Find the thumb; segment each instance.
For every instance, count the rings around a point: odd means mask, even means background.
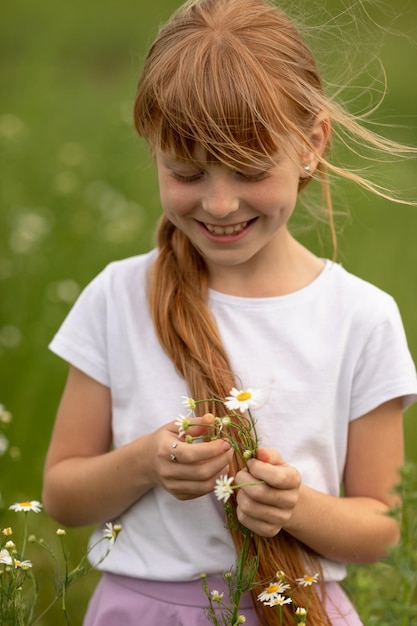
[[[272,448],[267,448],[259,447],[257,453],[257,457],[256,455],[257,460],[274,465],[284,465],[285,462],[282,456],[276,449]]]

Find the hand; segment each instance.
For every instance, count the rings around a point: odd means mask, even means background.
[[[226,440],[220,439],[192,444],[178,438],[178,426],[172,422],[154,432],[150,437],[151,444],[148,448],[148,464],[152,481],[170,493],[179,500],[189,500],[207,494],[213,491],[216,479],[221,475],[228,472],[229,461],[232,453],[230,445]],[[210,433],[210,425],[214,423],[214,417],[209,413],[200,418],[190,418],[190,422],[199,424],[188,429],[186,433],[196,437],[203,436]],[[170,455],[174,455],[175,459],[173,461]]]
[[[261,536],[274,537],[290,519],[298,501],[301,482],[301,477],[297,469],[285,463],[279,452],[274,449],[259,448],[257,458],[249,460],[247,465],[248,469],[241,470],[236,476],[235,485],[264,481],[262,484],[244,486],[239,489],[237,495],[237,516],[241,524]]]

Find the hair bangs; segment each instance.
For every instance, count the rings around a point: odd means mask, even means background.
[[[135,123],[140,134],[145,137],[152,147],[172,152],[181,158],[192,159],[197,145],[205,151],[209,158],[233,166],[250,163],[259,165],[267,158],[272,158],[282,150],[284,136],[288,140],[283,106],[276,89],[272,87],[264,71],[253,57],[244,42],[237,40],[229,33],[220,33],[207,32],[205,37],[199,32],[189,36],[185,42],[177,42],[176,49],[157,74],[155,66],[152,79],[139,86],[135,107]]]

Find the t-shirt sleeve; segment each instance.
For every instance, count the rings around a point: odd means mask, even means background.
[[[105,284],[106,280],[106,272],[104,271],[95,278],[83,291],[49,345],[50,350],[95,380],[106,386],[110,386],[110,380],[107,355],[107,309]]]
[[[384,302],[383,311],[378,322],[365,345],[358,361],[353,381],[351,411],[350,420],[355,419],[376,408],[381,404],[397,397],[402,397],[404,410],[417,400],[417,382],[416,369],[408,347],[403,325],[398,308],[394,300],[390,297]]]

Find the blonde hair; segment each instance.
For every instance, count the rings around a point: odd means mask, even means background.
[[[183,5],[159,32],[146,57],[135,101],[134,116],[136,129],[147,141],[152,149],[168,150],[183,158],[193,159],[196,145],[202,146],[210,157],[228,166],[261,162],[283,151],[309,150],[318,158],[318,174],[327,206],[332,236],[336,242],[328,174],[334,173],[354,181],[377,194],[388,197],[385,190],[353,172],[330,163],[324,154],[318,154],[309,137],[318,115],[323,115],[333,129],[339,126],[358,143],[372,144],[376,151],[402,153],[402,147],[369,131],[326,95],[313,55],[293,23],[287,16],[267,0],[191,0]],[[204,260],[185,235],[162,216],[157,235],[159,253],[152,272],[149,289],[149,301],[156,331],[162,346],[186,381],[191,395],[196,398],[224,398],[237,383],[216,325],[207,304],[208,276]],[[253,554],[261,547],[259,578],[268,581],[281,569],[291,582],[303,574],[309,562],[316,572],[319,566],[317,557],[306,547],[282,530],[275,538],[253,538]],[[309,624],[316,626],[329,625],[319,594],[313,592],[309,606]],[[256,588],[253,593],[255,605],[264,624],[275,624],[272,611],[256,605]],[[305,607],[307,598],[305,590],[299,589],[297,604]],[[284,616],[284,625],[293,624],[293,615],[290,609]],[[232,532],[236,547],[240,547],[240,532]],[[240,459],[235,459],[236,471],[240,466]],[[205,410],[215,411],[215,406],[206,406]],[[309,182],[302,181],[300,191]]]

